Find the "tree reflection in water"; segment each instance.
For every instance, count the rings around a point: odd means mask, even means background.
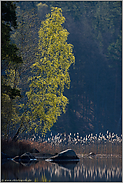
[[[58,165],[57,163],[52,163],[44,161],[40,161],[35,164],[31,164],[31,165],[27,167],[17,164],[13,162],[2,165],[2,181],[7,180],[11,180],[11,181],[16,179],[17,181],[22,180],[41,181],[47,180],[60,182],[63,181],[122,181],[122,159],[118,157],[118,158],[114,157],[114,158],[109,157],[105,158],[99,158],[99,157],[91,159],[90,159],[86,157],[85,158],[81,158],[79,162],[76,164],[62,164]],[[42,175],[44,176],[45,174],[45,179],[42,180]]]

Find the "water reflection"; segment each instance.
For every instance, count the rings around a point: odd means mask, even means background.
[[[35,164],[31,164],[30,166],[25,166],[17,164],[14,162],[10,162],[3,165],[2,166],[2,181],[7,180],[18,180],[16,181],[24,180],[39,181],[44,181],[44,179],[42,180],[42,176],[45,176],[45,180],[49,181],[55,181],[59,182],[64,181],[122,181],[122,164],[121,166],[122,161],[121,158],[97,158],[95,159],[83,158],[76,164],[60,164],[43,161],[40,161]]]

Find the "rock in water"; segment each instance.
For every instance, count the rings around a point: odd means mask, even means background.
[[[36,149],[35,148],[31,149],[30,153],[38,153],[40,152]]]
[[[28,162],[36,158],[33,156],[28,152],[26,153],[24,153],[24,154],[20,156],[21,160],[21,162]]]
[[[20,162],[27,163],[31,161],[35,161],[37,159],[32,155],[30,154],[32,153],[27,152],[21,155],[22,156],[17,156],[14,158],[12,159],[15,161]]]
[[[49,159],[46,160],[48,161],[79,161],[79,159],[76,154],[72,149],[68,149],[66,150],[61,152],[55,156],[54,156]]]
[[[95,156],[96,154],[92,152],[91,153],[90,151],[89,156]]]

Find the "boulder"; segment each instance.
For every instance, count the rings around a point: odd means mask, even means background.
[[[60,161],[64,162],[63,161],[67,162],[65,161],[79,161],[79,159],[76,154],[72,149],[68,149],[64,151],[63,151],[56,155],[46,160],[49,161],[54,161],[55,162]]]
[[[31,156],[31,153],[27,152],[25,153],[24,154],[20,156],[21,160],[21,162],[28,162],[36,159],[35,158],[32,154]]]
[[[13,158],[14,161],[19,162],[27,163],[31,161],[35,161],[36,159],[31,153],[27,152],[21,155],[22,156],[17,156]]]
[[[40,152],[36,149],[34,148],[30,150],[30,153],[38,153]]]

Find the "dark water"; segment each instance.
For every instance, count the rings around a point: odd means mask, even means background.
[[[104,181],[102,182],[109,181],[122,182],[122,159],[118,157],[119,158],[113,158],[109,157],[105,158],[101,158],[97,157],[99,158],[92,158],[94,159],[86,158],[81,158],[79,162],[78,163],[64,164],[59,164],[43,161],[45,160],[40,160],[36,163],[24,165],[15,163],[16,162],[11,161],[7,162],[2,165],[2,171],[1,173],[2,181],[42,181],[40,182],[49,181],[55,182],[70,181],[70,182],[77,181],[81,181],[79,182],[86,181],[90,182],[99,181]]]

